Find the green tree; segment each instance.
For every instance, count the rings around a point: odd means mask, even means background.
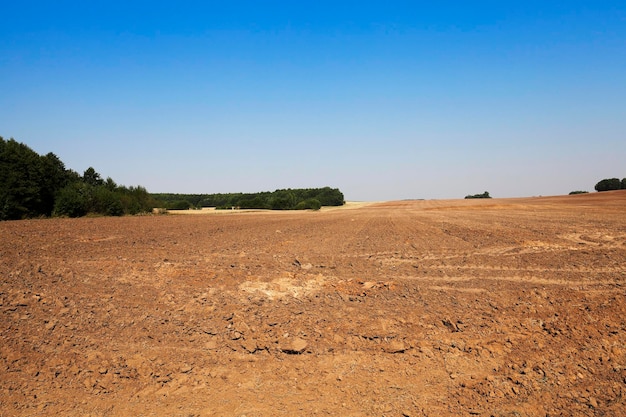
[[[325,187],[320,190],[314,198],[320,201],[323,206],[340,206],[345,204],[344,195],[338,189],[334,189],[329,187]]]
[[[0,136],[0,219],[18,219],[41,215],[42,199],[41,193],[43,172],[39,155],[27,146],[12,139],[5,141]]]
[[[83,181],[88,184],[94,186],[104,185],[104,181],[101,177],[99,173],[97,173],[93,167],[89,167],[88,169],[84,171],[83,177]]]
[[[111,191],[115,191],[117,188],[118,187],[114,180],[110,177],[107,177],[107,178],[104,184],[107,189]]]
[[[60,190],[55,201],[53,214],[56,216],[67,217],[80,217],[87,214],[86,189],[89,186],[81,182],[74,182]]]
[[[622,182],[617,178],[612,178],[608,179],[604,179],[598,182],[595,186],[595,190],[599,192],[606,191],[617,190],[621,189],[622,185]]]
[[[91,206],[89,212],[110,216],[120,216],[124,214],[124,211],[119,196],[105,186],[101,186],[93,187],[91,194]]]
[[[49,153],[41,158],[42,179],[41,188],[41,205],[40,210],[43,215],[50,216],[54,208],[56,196],[62,188],[66,186],[70,182],[72,175],[67,171],[63,162],[53,153]]]
[[[487,199],[492,198],[487,190],[485,192],[481,194],[468,195],[464,198],[467,199]]]

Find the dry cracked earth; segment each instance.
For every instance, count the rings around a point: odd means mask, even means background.
[[[168,215],[113,218],[52,219],[0,222],[0,416],[339,416],[611,416],[626,415],[626,191],[570,196],[520,199],[400,201],[313,212],[225,212],[206,215]]]

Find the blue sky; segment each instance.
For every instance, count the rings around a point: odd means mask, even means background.
[[[340,187],[348,200],[385,200],[415,198],[459,198],[486,190],[496,197],[555,195],[581,189],[591,191],[599,179],[626,176],[626,7],[625,1],[213,1],[27,1],[3,3],[0,30],[0,136],[24,142],[39,153],[55,152],[69,167],[81,173],[90,166],[122,185],[143,185],[153,192],[207,193],[272,191],[277,188]]]

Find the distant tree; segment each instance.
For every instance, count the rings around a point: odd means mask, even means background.
[[[594,187],[596,191],[600,192],[605,191],[618,190],[622,188],[623,179],[621,182],[618,178],[611,178],[609,179],[604,179],[598,182]]]
[[[626,178],[623,178],[621,182],[621,189],[626,189]]]
[[[83,181],[87,184],[94,186],[104,185],[104,181],[101,177],[99,173],[97,173],[93,167],[89,167],[88,169],[84,171],[83,177]]]
[[[587,191],[573,191],[568,194],[570,195],[585,194],[589,192]]]
[[[342,192],[338,189],[334,189],[329,187],[323,187],[318,194],[314,196],[323,206],[340,206],[345,204],[344,196]]]
[[[465,196],[465,199],[487,199],[492,198],[487,190],[483,194],[479,194],[469,195]]]
[[[106,181],[104,183],[105,187],[109,190],[111,191],[115,191],[118,187],[114,180],[110,177],[107,177]]]

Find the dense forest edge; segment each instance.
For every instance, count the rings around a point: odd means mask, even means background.
[[[89,167],[82,175],[66,167],[59,157],[51,152],[45,155],[40,155],[26,145],[13,139],[6,140],[0,136],[0,220],[12,220],[45,217],[80,217],[88,215],[118,216],[152,213],[154,208],[183,209],[206,207],[229,208],[296,209],[318,209],[322,206],[336,206],[344,204],[344,195],[337,189],[328,187],[313,189],[291,189],[251,194],[236,193],[230,194],[151,194],[142,186],[127,186],[119,185],[110,177],[103,179],[93,167]]]
[[[62,161],[52,152],[45,155],[40,155],[27,146],[12,139],[6,140],[0,136],[0,220],[10,220],[53,216],[66,217],[79,217],[91,214],[114,216],[151,212],[157,203],[143,186],[129,187],[116,184],[110,177],[103,179],[91,166],[81,175],[71,169],[67,169]]]

